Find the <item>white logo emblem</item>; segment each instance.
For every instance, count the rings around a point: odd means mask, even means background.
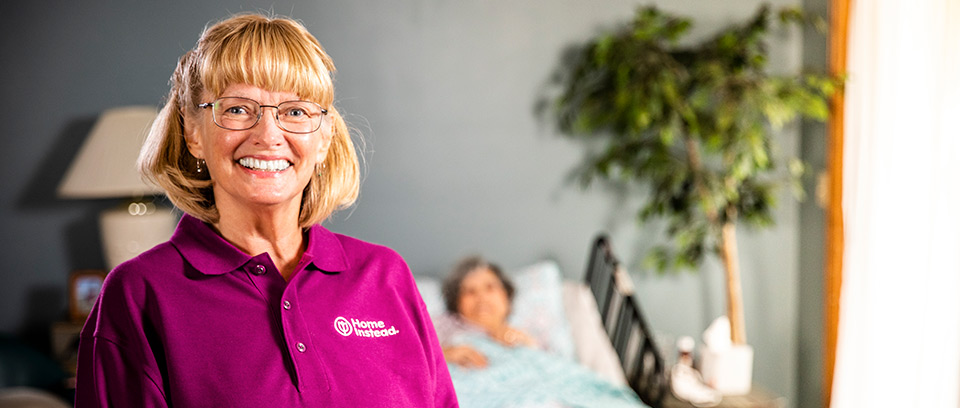
[[[346,318],[342,317],[337,317],[334,322],[334,327],[338,333],[344,336],[349,336],[352,332],[352,327],[350,323]]]
[[[393,336],[399,334],[399,330],[392,326],[388,327],[383,321],[375,320],[361,320],[354,318],[348,319],[339,315],[334,321],[334,328],[339,334],[346,337],[352,335],[360,337],[376,338]]]

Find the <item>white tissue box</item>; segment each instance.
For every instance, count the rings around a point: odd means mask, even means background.
[[[705,347],[701,347],[701,373],[706,383],[724,395],[742,395],[750,393],[752,382],[752,367],[754,351],[750,345],[733,345],[728,348],[716,350]]]

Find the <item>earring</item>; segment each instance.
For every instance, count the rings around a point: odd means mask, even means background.
[[[196,162],[196,171],[198,174],[203,172],[203,167],[205,163],[204,159],[197,159]]]

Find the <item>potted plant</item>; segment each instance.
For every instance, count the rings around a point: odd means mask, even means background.
[[[681,46],[678,41],[692,25],[689,19],[668,15],[651,6],[638,9],[632,21],[620,30],[599,36],[569,54],[554,79],[560,88],[553,113],[560,131],[571,136],[601,141],[602,151],[588,158],[581,175],[586,182],[596,179],[640,184],[649,188],[650,196],[637,213],[641,224],[654,218],[666,218],[670,244],[657,247],[646,258],[659,271],[697,268],[708,254],[719,256],[725,270],[727,311],[733,345],[746,345],[736,233],[738,223],[764,228],[773,225],[771,210],[779,187],[788,186],[802,199],[803,163],[778,149],[779,128],[801,116],[821,121],[827,119],[829,98],[841,84],[839,78],[813,73],[776,75],[769,72],[766,39],[770,33],[772,13],[766,5],[747,21],[727,28],[697,44]],[[814,21],[797,9],[785,9],[776,14],[784,25]]]

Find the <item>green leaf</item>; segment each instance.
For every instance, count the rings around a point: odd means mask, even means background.
[[[791,158],[788,164],[788,168],[790,173],[792,177],[799,178],[804,174],[806,170],[806,166],[802,160],[795,158]]]

